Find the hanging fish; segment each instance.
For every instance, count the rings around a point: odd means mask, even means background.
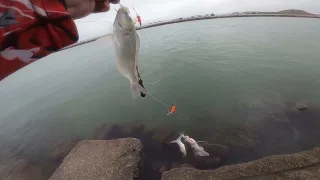
[[[136,33],[135,22],[129,17],[130,12],[128,8],[122,5],[118,10],[113,24],[113,41],[115,48],[117,63],[117,68],[120,73],[130,81],[131,88],[132,94],[133,99],[137,99],[140,96],[144,97],[147,93],[145,88],[143,87],[143,83],[140,76],[139,71],[138,73],[139,67],[139,59],[138,59],[140,44],[140,40],[138,34]]]

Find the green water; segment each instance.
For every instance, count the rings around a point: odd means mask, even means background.
[[[140,121],[157,126],[175,127],[183,129],[196,123],[196,119],[210,113],[215,117],[215,122],[207,122],[207,128],[218,128],[223,122],[236,123],[248,121],[259,121],[264,114],[278,109],[289,101],[305,100],[316,104],[320,104],[320,81],[318,81],[320,64],[320,25],[319,20],[313,19],[289,18],[234,18],[196,21],[169,25],[146,29],[139,33],[141,41],[140,59],[141,63],[141,75],[145,83],[157,81],[161,73],[157,65],[161,67],[164,76],[158,84],[145,84],[149,93],[167,105],[176,104],[177,108],[177,114],[170,117],[166,116],[167,111],[166,107],[149,97],[141,100],[133,101],[131,95],[129,81],[118,73],[115,67],[114,51],[109,37],[88,44],[51,55],[27,67],[0,83],[0,135],[2,144],[17,148],[19,152],[29,149],[31,151],[45,151],[46,147],[57,141],[75,136],[91,136],[95,128],[106,122],[131,122]]]

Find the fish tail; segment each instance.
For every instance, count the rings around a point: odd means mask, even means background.
[[[146,89],[142,86],[136,81],[135,82],[131,84],[132,95],[133,99],[137,99],[140,95],[141,93],[146,94],[147,94]],[[140,96],[144,97],[143,95]]]
[[[180,135],[177,139],[170,142],[171,143],[177,143],[177,145],[179,141],[181,141],[182,136]]]
[[[178,140],[174,140],[169,143],[178,143]]]
[[[203,150],[199,150],[197,153],[198,156],[209,156],[209,153]]]

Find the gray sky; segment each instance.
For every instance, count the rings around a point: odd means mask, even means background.
[[[134,0],[121,0],[121,4],[130,8],[132,13],[131,14],[134,18],[134,12],[132,9],[133,6],[137,12],[141,17],[143,23],[154,21],[169,19],[194,15],[196,14],[217,13],[227,13],[239,11],[275,11],[289,9],[301,9],[312,13],[316,13],[320,14],[320,0]],[[111,5],[111,8],[109,12],[105,13],[94,14],[76,21],[76,22],[80,36],[80,41],[86,39],[101,35],[106,33],[111,32],[112,24],[116,13],[114,8],[118,9],[119,5]]]

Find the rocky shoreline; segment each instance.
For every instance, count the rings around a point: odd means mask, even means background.
[[[309,180],[313,180],[320,179],[320,148],[315,148],[311,150],[293,154],[287,154],[272,156],[246,163],[231,165],[222,167],[215,170],[209,170],[203,171],[191,168],[181,168],[173,169],[169,171],[163,173],[162,180],[199,180],[197,179],[206,180],[228,180],[235,179],[258,180],[270,180],[274,179],[289,180],[298,179]]]
[[[140,140],[133,138],[123,138],[112,140],[87,140],[79,142],[75,148],[65,157],[63,162],[60,166],[50,178],[49,180],[69,180],[73,179],[82,180],[93,179],[116,180],[139,180],[144,179],[143,172],[145,169],[143,164],[147,163],[145,158],[144,149],[145,147]],[[246,163],[224,166],[214,170],[199,170],[190,166],[183,166],[166,171],[163,171],[161,180],[204,180],[215,179],[219,180],[240,179],[248,179],[252,180],[265,179],[301,179],[308,180],[320,178],[320,148],[313,148],[313,149],[299,153],[272,156]],[[148,177],[149,180],[156,179],[153,177]]]

